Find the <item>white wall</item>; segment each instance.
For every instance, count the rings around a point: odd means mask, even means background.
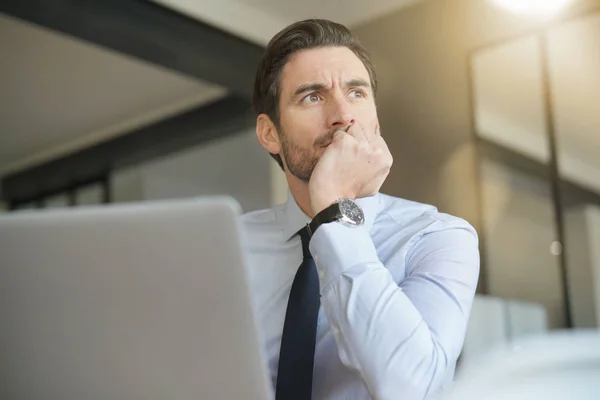
[[[473,56],[474,106],[476,129],[479,136],[521,153],[533,159],[546,163],[550,158],[549,144],[547,139],[541,67],[542,59],[539,41],[536,36],[527,36],[502,45],[480,51]]]
[[[600,104],[600,49],[600,12],[587,17],[578,19],[551,30],[548,36],[550,77],[552,89],[554,119],[558,145],[559,170],[562,176],[575,183],[594,191],[600,191],[600,164],[598,154],[600,148]],[[540,41],[536,36],[526,36],[507,43],[478,51],[472,59],[474,80],[476,128],[479,136],[544,163],[549,162],[550,154],[544,110],[544,96],[542,71],[543,59]]]
[[[119,171],[112,177],[112,188],[115,201],[152,200],[223,194],[233,196],[241,205],[244,211],[248,211],[270,207],[272,199],[271,182],[271,159],[268,154],[258,143],[253,129],[230,137],[213,141],[206,144]]]
[[[272,205],[281,204],[286,202],[288,195],[288,191],[289,191],[285,175],[278,164],[274,160],[271,164],[271,201]]]
[[[600,11],[590,15],[559,26],[549,32],[548,38],[550,74],[551,78],[555,125],[559,151],[559,168],[562,175],[576,183],[600,193],[600,41]]]
[[[565,219],[569,281],[571,304],[574,326],[581,328],[600,327],[600,207],[596,205],[588,205],[566,210]]]
[[[537,180],[520,172],[485,159],[482,166],[483,213],[485,217],[483,223],[484,233],[482,237],[485,251],[486,278],[490,295],[507,299],[528,301],[543,304],[548,314],[548,323],[551,328],[564,326],[563,300],[559,258],[551,253],[551,246],[556,236],[552,200],[548,184]]]
[[[143,177],[141,169],[137,166],[135,167],[118,170],[113,173],[110,178],[111,194],[112,198],[111,201],[115,203],[140,201],[144,199],[143,192]]]

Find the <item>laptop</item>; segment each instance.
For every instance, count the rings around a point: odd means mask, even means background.
[[[239,223],[240,206],[230,197],[205,198],[46,211],[26,211],[0,216],[0,398],[4,400],[125,399],[130,400],[271,399],[272,393],[257,324],[254,319],[247,283]]]

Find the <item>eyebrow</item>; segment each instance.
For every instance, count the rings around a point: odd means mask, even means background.
[[[319,91],[325,89],[326,89],[326,85],[322,83],[310,83],[299,86],[294,93],[294,99],[304,93],[309,92]],[[345,88],[354,87],[363,87],[370,88],[370,84],[364,79],[357,78],[350,80],[345,83]]]

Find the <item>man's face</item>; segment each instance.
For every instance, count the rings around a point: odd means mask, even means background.
[[[279,131],[283,158],[291,174],[307,183],[319,159],[332,140],[334,131],[345,130],[356,123],[367,132],[375,132],[377,121],[376,108],[368,71],[358,57],[347,47],[326,47],[300,51],[294,54],[282,70],[279,106],[280,110]]]

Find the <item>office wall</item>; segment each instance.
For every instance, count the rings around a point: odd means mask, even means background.
[[[378,108],[384,134],[395,157],[394,169],[383,189],[389,193],[435,204],[446,211],[460,215],[477,224],[476,201],[476,179],[471,128],[470,97],[470,85],[468,71],[468,54],[475,49],[492,42],[522,34],[550,23],[553,18],[536,18],[518,17],[504,11],[486,0],[428,0],[353,28],[371,53],[380,79]],[[600,7],[600,0],[580,0],[566,14],[573,15]]]
[[[569,286],[571,291],[573,320],[576,327],[583,328],[600,327],[600,207],[596,205],[586,205],[568,209],[565,213],[565,223],[568,247],[567,255],[569,263]]]
[[[266,208],[271,205],[271,159],[258,143],[253,129],[233,136],[215,141],[129,168],[118,171],[112,177],[113,198],[117,201],[155,200],[191,197],[205,195],[231,195],[239,201],[244,211]]]
[[[481,167],[482,185],[482,200],[485,219],[481,230],[486,249],[486,272],[489,292],[500,298],[534,302],[543,305],[547,313],[549,327],[556,328],[563,326],[565,322],[563,289],[559,257],[551,252],[551,245],[555,239],[553,204],[549,183],[498,163],[488,160],[484,160]]]
[[[271,201],[272,205],[283,204],[287,199],[289,190],[288,188],[287,181],[285,175],[278,164],[273,160],[270,167],[271,173]]]
[[[117,170],[112,173],[110,179],[111,202],[118,203],[139,201],[143,200],[143,177],[141,169],[136,166],[136,167]]]

